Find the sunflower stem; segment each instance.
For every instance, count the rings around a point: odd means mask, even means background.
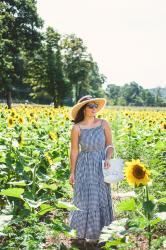
[[[147,212],[148,224],[148,240],[149,250],[151,247],[151,235],[152,237],[151,232],[151,227],[150,214],[151,213]],[[145,188],[146,192],[146,197],[148,203],[149,200],[149,192],[147,184]]]

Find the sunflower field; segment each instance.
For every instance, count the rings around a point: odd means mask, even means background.
[[[68,227],[68,215],[69,211],[76,208],[71,202],[73,191],[68,181],[70,173],[69,157],[70,149],[70,132],[72,125],[69,115],[70,107],[62,107],[54,108],[50,106],[30,105],[23,105],[19,104],[8,110],[5,105],[0,106],[0,217],[0,249],[6,250],[11,249],[31,249],[35,250],[44,249],[75,249],[69,243],[70,237],[74,237],[75,232]],[[115,221],[110,225],[103,228],[100,241],[105,242],[104,249],[166,249],[166,232],[165,228],[166,210],[165,172],[166,164],[166,109],[150,108],[108,107],[96,116],[109,121],[112,132],[113,143],[119,156],[125,161],[125,179],[117,185],[112,185],[112,194],[131,194],[126,198],[116,199],[114,203]]]

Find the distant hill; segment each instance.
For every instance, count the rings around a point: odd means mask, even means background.
[[[159,90],[159,92],[162,98],[163,97],[166,101],[166,86],[165,88],[159,87],[155,88],[148,89],[152,94],[156,96],[158,92]]]

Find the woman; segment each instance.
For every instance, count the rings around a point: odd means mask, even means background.
[[[112,139],[111,128],[106,120],[96,118],[96,113],[102,110],[106,103],[106,99],[102,98],[93,98],[89,95],[87,95],[78,100],[77,104],[73,106],[70,114],[75,124],[73,126],[71,130],[71,140],[70,163],[70,167],[71,173],[69,179],[69,183],[72,185],[74,193],[72,203],[80,209],[78,210],[71,211],[69,215],[69,224],[71,228],[76,230],[77,239],[81,239],[98,240],[103,227],[110,224],[113,219],[111,192],[110,184],[104,182],[104,179],[102,169],[102,160],[105,159],[105,168],[111,167],[108,160],[112,157],[112,148],[109,147],[105,157],[105,146],[112,144]]]

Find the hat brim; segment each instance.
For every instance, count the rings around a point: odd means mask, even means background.
[[[75,120],[73,119],[75,119],[77,114],[81,107],[83,107],[86,103],[94,101],[98,104],[98,106],[96,110],[96,114],[97,113],[103,109],[105,107],[106,103],[106,99],[104,98],[91,98],[93,99],[83,101],[80,103],[75,104],[72,108],[70,112],[70,115],[71,119]]]

